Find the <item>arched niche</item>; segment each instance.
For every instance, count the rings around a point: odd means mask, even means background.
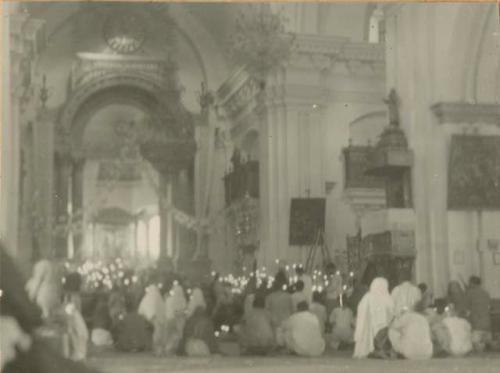
[[[357,118],[350,123],[349,124],[349,136],[351,144],[355,146],[359,146],[376,145],[378,138],[382,133],[384,128],[387,124],[387,115],[385,111],[373,111],[365,114]]]
[[[88,123],[95,113],[111,105],[124,105],[136,108],[147,117],[156,118],[154,122],[140,122],[148,130],[154,129],[161,139],[165,138],[163,143],[155,136],[149,139],[147,145],[140,144],[141,153],[150,162],[159,173],[158,199],[166,198],[171,203],[172,190],[168,185],[174,184],[178,171],[194,162],[194,121],[180,101],[174,76],[159,75],[158,79],[141,74],[141,69],[131,72],[118,67],[100,73],[75,89],[61,111],[58,119],[59,143],[64,145],[59,151],[73,159],[86,156],[83,150],[83,141]],[[76,209],[82,209],[82,188],[83,180],[81,167],[75,168],[74,162],[68,174],[56,166],[55,174],[64,174],[59,180],[70,177],[72,187],[71,192],[72,205]],[[162,253],[164,253],[167,238],[173,236],[172,229],[173,219],[167,209],[160,207]],[[64,202],[59,207],[58,213],[66,214]],[[81,238],[74,243],[75,247],[81,247]],[[66,189],[62,182],[62,192]],[[148,151],[147,155],[142,151]]]

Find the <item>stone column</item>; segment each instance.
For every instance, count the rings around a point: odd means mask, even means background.
[[[168,180],[166,187],[166,204],[171,207],[167,212],[166,217],[167,215],[166,222],[166,236],[167,244],[166,242],[167,255],[172,258],[174,254],[174,239],[173,235],[174,233],[174,229],[173,212],[171,208],[175,205],[173,204],[172,191],[172,185],[173,181],[171,177]]]
[[[164,174],[159,174],[159,205],[160,227],[160,258],[168,257],[168,245],[167,241],[168,229],[168,222],[167,224],[168,217],[168,213],[165,207],[167,204],[168,199],[167,194],[168,176]]]
[[[71,171],[72,175],[71,180],[72,196],[72,213],[74,217],[74,222],[80,223],[81,230],[75,231],[73,234],[73,246],[75,251],[75,255],[79,256],[82,250],[83,238],[84,233],[83,226],[84,219],[83,208],[83,184],[84,180],[83,177],[85,162],[85,158],[74,158],[72,162],[72,169]]]
[[[54,156],[55,183],[54,184],[54,202],[55,206],[54,211],[55,213],[54,222],[56,226],[68,220],[69,185],[72,171],[72,169],[70,157],[57,151]],[[59,258],[65,257],[67,253],[67,238],[66,234],[57,229],[57,233],[54,238],[54,244],[55,256]]]

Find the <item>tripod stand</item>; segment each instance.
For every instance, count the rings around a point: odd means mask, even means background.
[[[312,271],[315,261],[317,252],[319,250],[322,257],[322,264],[324,265],[331,262],[331,257],[328,249],[325,243],[324,238],[324,233],[322,230],[318,230],[314,243],[309,247],[308,252],[305,269],[306,272],[309,273]]]

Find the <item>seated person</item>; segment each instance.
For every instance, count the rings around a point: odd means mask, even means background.
[[[421,290],[416,286],[410,282],[410,273],[406,273],[401,275],[402,279],[401,283],[392,290],[391,295],[393,299],[394,303],[394,311],[396,316],[401,314],[408,310],[413,310],[417,304],[421,302],[422,296]]]
[[[285,320],[277,332],[277,339],[278,345],[286,347],[291,352],[301,356],[306,356],[313,357],[322,355],[326,346],[321,332],[319,322],[316,316],[309,311],[307,301],[304,301],[298,304],[298,311]]]
[[[350,345],[354,343],[354,328],[355,320],[351,309],[344,303],[342,307],[338,307],[333,310],[330,315],[329,321],[332,326],[332,331],[330,341],[330,346],[335,349],[339,349],[341,344]]]
[[[119,320],[116,326],[115,339],[115,345],[120,351],[131,352],[145,351],[151,349],[153,328],[149,322],[135,310],[133,299],[126,299],[126,308],[127,312],[123,319]]]
[[[292,298],[294,306],[294,310],[296,311],[297,309],[297,305],[302,302],[305,301],[307,302],[307,297],[304,291],[304,282],[300,280],[295,284],[295,290],[292,295]]]
[[[368,292],[364,295],[359,303],[357,310],[355,331],[354,335],[355,345],[353,356],[357,358],[365,358],[374,353],[378,354],[383,358],[386,354],[385,343],[376,343],[376,341],[385,340],[388,338],[377,338],[377,336],[387,334],[387,328],[393,319],[394,313],[394,303],[388,289],[388,282],[385,278],[377,277],[373,279]]]
[[[163,297],[157,284],[153,282],[145,289],[145,293],[139,305],[138,313],[151,323],[154,324],[154,320],[161,314],[161,317],[163,317],[165,305]]]
[[[242,349],[246,354],[259,355],[265,355],[275,347],[275,339],[269,312],[265,308],[265,298],[259,294],[254,300],[252,309],[248,311],[243,324],[238,333],[239,335],[239,342]]]
[[[339,298],[343,291],[342,286],[342,277],[335,264],[330,262],[326,267],[326,272],[328,276],[328,285],[326,288],[326,301],[327,313],[331,313],[333,309],[339,305]]]
[[[97,301],[94,310],[92,318],[92,325],[91,340],[94,345],[100,347],[107,347],[113,345],[113,339],[110,332],[112,322],[109,314],[108,305],[108,301],[107,297],[105,293],[101,293],[97,295]]]
[[[421,292],[422,296],[422,305],[421,307],[425,310],[426,310],[431,307],[434,301],[432,292],[428,287],[426,283],[420,283],[418,286]]]
[[[89,337],[87,326],[81,314],[76,305],[73,302],[69,301],[64,305],[64,310],[66,325],[66,340],[64,346],[64,354],[71,359],[77,361],[85,359],[87,356],[87,348]]]
[[[278,280],[277,276],[273,284],[273,290],[266,298],[266,308],[270,313],[274,331],[290,316],[294,311],[294,303],[290,294],[286,290],[286,283],[282,280]]]
[[[192,291],[192,292],[189,299],[188,304],[186,311],[186,317],[189,318],[193,315],[197,308],[200,307],[204,309],[205,310],[207,309],[207,305],[202,291],[199,287],[195,287]]]
[[[446,329],[449,338],[448,343],[443,343],[444,350],[449,354],[453,356],[463,356],[469,353],[472,349],[472,333],[471,326],[467,320],[462,318],[458,317],[452,308],[448,308],[445,312],[444,316],[441,322]]]
[[[315,314],[318,319],[323,336],[325,334],[326,328],[327,316],[326,307],[324,304],[324,298],[321,292],[314,292],[313,295],[313,300],[310,306],[310,311],[314,314]]]
[[[465,294],[465,307],[472,329],[472,336],[474,351],[481,352],[492,342],[491,321],[490,311],[491,305],[490,295],[481,285],[481,279],[476,276],[471,276],[469,280],[469,286]]]
[[[426,317],[415,311],[406,311],[396,317],[389,327],[388,332],[389,339],[395,352],[407,359],[430,359],[433,354],[433,347],[430,327]]]
[[[207,312],[206,307],[199,305],[187,320],[183,332],[183,336],[180,345],[180,352],[188,356],[208,356],[218,352],[218,346],[215,337],[215,331],[213,323]]]

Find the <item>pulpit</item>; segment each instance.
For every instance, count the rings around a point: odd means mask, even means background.
[[[406,137],[399,125],[398,102],[396,92],[392,89],[386,102],[389,108],[389,125],[384,130],[378,142],[370,154],[370,161],[365,174],[369,176],[375,176],[384,181],[386,204],[385,208],[368,213],[362,218],[361,223],[362,238],[361,245],[365,258],[375,264],[378,274],[388,278],[391,287],[395,286],[400,280],[402,274],[412,274],[416,254],[415,237],[415,214],[412,208],[411,185],[411,168],[413,164],[413,152],[409,149]]]

